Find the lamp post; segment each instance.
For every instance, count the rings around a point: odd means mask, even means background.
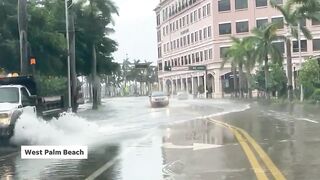
[[[70,65],[70,52],[69,35],[69,23],[68,6],[68,0],[65,0],[65,11],[66,27],[66,31],[67,47],[67,57],[68,79],[68,111],[72,110],[71,109],[71,82]]]

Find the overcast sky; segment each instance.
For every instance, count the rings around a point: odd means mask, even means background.
[[[115,18],[115,27],[116,32],[111,37],[117,41],[119,45],[118,50],[114,55],[116,61],[121,63],[128,53],[129,60],[138,59],[156,62],[157,56],[156,28],[156,20],[154,10],[160,0],[113,0],[118,7],[120,15]]]

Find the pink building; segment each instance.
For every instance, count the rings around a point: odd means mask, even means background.
[[[186,91],[193,94],[203,93],[205,88],[211,97],[221,97],[224,93],[224,89],[229,88],[229,82],[225,80],[230,73],[230,64],[221,69],[221,64],[224,50],[230,47],[230,36],[243,37],[250,35],[250,30],[255,27],[260,26],[268,22],[277,21],[284,21],[280,12],[270,6],[269,0],[161,0],[155,10],[157,17],[158,53],[159,81],[160,89],[172,93],[179,91]],[[310,29],[313,35],[314,40],[308,40],[302,36],[301,41],[302,58],[320,54],[320,23],[307,20],[302,23]],[[293,70],[297,70],[300,62],[298,44],[296,40],[292,39]],[[203,65],[207,67],[207,72],[199,70],[197,71],[189,71],[188,66]],[[279,34],[288,35],[288,31],[285,26],[279,30]],[[283,53],[285,53],[285,49],[284,42],[276,42]],[[171,66],[171,71],[164,71],[167,66]],[[276,0],[280,5],[286,1],[281,0]]]

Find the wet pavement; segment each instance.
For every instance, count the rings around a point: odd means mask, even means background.
[[[12,140],[18,147],[14,147],[7,145],[0,147],[0,179],[86,179],[135,180],[198,180],[221,179],[235,180],[242,179],[246,180],[257,179],[281,179],[280,175],[274,172],[278,169],[286,179],[319,179],[320,175],[319,169],[320,159],[317,153],[320,148],[320,116],[319,107],[296,105],[276,105],[262,104],[255,102],[250,103],[227,100],[189,100],[185,101],[171,100],[169,107],[163,108],[151,108],[147,97],[121,98],[106,99],[99,111],[82,110],[77,117],[69,115],[59,120],[43,124],[31,121],[27,117],[19,124],[20,130]],[[88,160],[21,160],[18,148],[21,144],[44,145],[59,144],[88,145],[89,149]],[[261,151],[256,147],[255,143],[268,155],[264,157],[260,155]],[[268,157],[274,163],[268,164]],[[228,124],[220,124],[221,121]],[[248,136],[252,137],[253,141]]]

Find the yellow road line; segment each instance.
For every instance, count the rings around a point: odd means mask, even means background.
[[[225,126],[240,132],[249,142],[255,150],[262,160],[267,167],[268,168],[275,179],[276,180],[286,180],[285,176],[282,173],[276,166],[270,158],[261,147],[261,146],[257,144],[257,143],[247,132],[242,129],[228,124],[223,122],[210,119],[213,122],[217,124],[221,124]]]
[[[276,166],[270,158],[266,153],[261,147],[261,146],[257,144],[255,140],[246,132],[242,129],[238,128],[235,128],[242,133],[251,144],[254,148],[260,157],[271,172],[275,179],[278,180],[284,180],[286,179],[284,175],[282,173]]]
[[[239,132],[235,129],[229,126],[225,126],[224,124],[217,124],[226,127],[234,134],[240,144],[246,155],[251,165],[256,176],[258,180],[268,180],[268,178],[263,169],[256,158],[254,154],[250,148],[247,142],[246,141]]]

